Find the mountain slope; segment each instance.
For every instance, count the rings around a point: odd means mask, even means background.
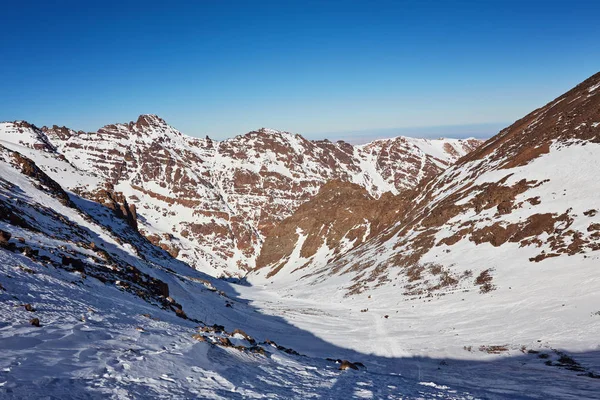
[[[340,181],[331,181],[321,187],[317,195],[299,207],[294,214],[284,220],[268,234],[257,260],[257,269],[270,267],[267,278],[276,274],[283,268],[296,272],[306,268],[313,262],[327,263],[332,260],[340,257],[351,249],[381,232],[395,221],[399,213],[403,213],[409,205],[410,192],[397,195],[386,193],[376,200],[362,187],[352,183]]]
[[[105,126],[95,133],[77,132],[64,127],[39,128],[23,122],[0,124],[0,142],[31,157],[51,176],[79,195],[97,201],[117,203],[116,208],[133,208],[131,213],[140,232],[153,242],[196,268],[214,275],[244,275],[248,270],[253,269],[265,235],[276,225],[314,195],[325,182],[336,179],[361,185],[375,198],[388,191],[395,193],[412,188],[421,181],[438,174],[452,162],[477,146],[481,141],[444,139],[436,140],[401,138],[381,140],[362,146],[353,146],[344,142],[310,141],[296,134],[264,129],[221,142],[184,136],[157,116],[143,115],[135,122]]]
[[[523,253],[532,253],[533,262],[561,255],[581,254],[599,249],[595,232],[596,216],[594,191],[598,188],[595,179],[598,170],[597,153],[600,131],[600,91],[596,89],[600,77],[596,75],[544,107],[535,111],[491,139],[436,177],[394,203],[402,209],[390,228],[339,261],[329,265],[322,272],[339,271],[350,264],[349,260],[358,258],[363,262],[359,272],[367,278],[358,281],[365,285],[376,279],[386,280],[386,273],[399,269],[401,274],[423,263],[422,258],[434,263],[427,254],[436,250],[451,251],[456,244],[488,244],[500,248],[503,244],[516,243]],[[320,199],[316,198],[302,207],[317,208]],[[370,207],[377,208],[377,200]],[[349,212],[362,212],[350,208]]]
[[[390,398],[437,396],[464,399],[470,396],[468,390],[382,373],[374,363],[372,373],[366,369],[342,371],[338,362],[324,358],[344,353],[281,321],[261,314],[236,296],[230,285],[207,276],[176,260],[141,236],[126,217],[115,210],[67,192],[30,159],[15,151],[0,146],[0,361],[0,398],[21,399],[37,397],[80,399],[122,398],[293,398],[349,396],[374,391]],[[323,353],[302,357],[294,350],[281,345],[289,342],[307,345]],[[367,381],[357,388],[356,376]]]
[[[356,240],[356,225],[361,218],[367,227],[378,200],[347,200],[343,214],[353,215],[350,225],[332,224],[346,230],[335,233],[335,240],[324,240],[316,252],[307,252],[308,238],[331,222],[300,211],[282,223],[289,237],[285,250],[271,254],[264,266],[248,276],[249,283],[276,293],[282,309],[300,299],[319,304],[343,307],[343,320],[353,327],[352,337],[330,339],[337,345],[388,355],[414,354],[429,357],[472,358],[485,357],[490,353],[503,355],[534,354],[553,352],[594,352],[598,345],[595,332],[599,329],[600,204],[598,200],[600,167],[600,73],[519,121],[404,198],[392,203],[400,210],[386,228],[364,240]],[[304,320],[288,312],[290,320],[305,330],[325,323],[326,318],[317,316]],[[580,359],[580,372],[587,368],[597,372],[600,365],[598,356]],[[281,240],[275,235],[266,237],[263,253]],[[318,210],[321,199],[317,196],[301,208]],[[550,358],[546,364],[549,368],[566,368],[564,363]],[[366,335],[377,345],[369,346],[357,339]],[[315,334],[329,336],[328,328],[314,330]],[[370,330],[375,322],[381,329],[374,333]]]
[[[65,157],[55,138],[31,126],[2,125],[14,137],[0,148],[0,352],[0,398],[21,399],[41,394],[53,398],[472,398],[499,399],[600,398],[600,364],[597,335],[600,328],[599,252],[597,190],[600,73],[490,140],[482,150],[460,160],[437,177],[412,189],[382,195],[343,179],[320,185],[313,200],[304,201],[290,217],[266,230],[265,248],[276,249],[264,265],[237,286],[196,271],[139,235],[151,226],[135,198],[119,195],[119,182],[105,177],[130,175],[128,163],[114,166],[109,147],[94,152],[92,164],[108,166],[103,170],[87,172],[84,161],[92,151],[85,146]],[[175,136],[163,139],[146,130],[144,119],[139,126],[111,128],[116,136],[127,136],[119,152],[136,144],[147,151],[146,139],[164,161],[139,174],[155,179],[148,191],[166,191],[184,160],[178,151],[156,146],[180,140]],[[201,190],[211,193],[198,174],[182,171]],[[275,237],[287,251],[280,257],[277,240],[269,248],[266,243]],[[101,205],[77,194],[99,198]],[[166,195],[161,202],[176,204]],[[269,166],[282,165],[275,157]]]

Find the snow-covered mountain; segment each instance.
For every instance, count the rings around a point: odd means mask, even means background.
[[[597,332],[600,328],[600,155],[600,73],[505,129],[437,176],[402,196],[374,199],[362,188],[340,183],[324,186],[319,194],[301,207],[266,238],[256,271],[247,277],[252,284],[267,287],[284,298],[306,298],[318,304],[341,304],[381,318],[385,314],[385,331],[376,341],[385,342],[385,336],[398,338],[403,344],[398,350],[430,356],[443,352],[457,358],[470,357],[471,352],[496,352],[512,355],[562,349],[590,352],[598,350]],[[598,358],[586,360],[589,366],[598,367]],[[548,365],[564,367],[566,363],[549,360]],[[297,325],[305,329],[311,323],[307,321]],[[418,349],[425,339],[429,347]]]
[[[600,74],[592,77],[557,99],[513,124],[431,180],[425,181],[414,190],[404,192],[399,196],[375,199],[358,186],[348,191],[343,183],[324,186],[321,192],[279,226],[294,225],[293,242],[272,261],[259,263],[259,267],[272,267],[268,275],[275,275],[274,269],[291,271],[286,261],[303,265],[303,271],[292,273],[295,279],[311,270],[311,276],[344,275],[353,283],[346,294],[356,294],[398,280],[408,296],[433,294],[440,289],[473,289],[471,276],[488,271],[491,278],[496,267],[482,263],[472,268],[468,256],[501,260],[507,255],[525,262],[524,269],[548,259],[544,264],[565,263],[564,258],[583,259],[582,263],[594,262],[595,258],[585,254],[600,250],[598,231],[599,213],[597,176],[600,171]],[[351,222],[346,229],[335,229],[346,219],[330,216],[334,211],[351,214]],[[318,211],[335,203],[334,199],[340,200],[334,209],[325,211],[327,222],[322,222]],[[281,237],[276,233],[268,236],[262,254]],[[336,239],[329,242],[327,231],[335,231]],[[316,221],[320,221],[310,229],[303,227]],[[301,224],[290,223],[298,218],[302,214]],[[352,252],[341,251],[340,245],[346,250],[356,247]],[[504,256],[491,256],[496,251]],[[496,274],[503,274],[499,266]],[[292,252],[298,256],[289,258]]]
[[[600,73],[511,126],[431,179],[408,182],[390,166],[399,161],[389,154],[413,141],[400,138],[351,149],[372,166],[369,157],[380,158],[378,177],[358,162],[342,162],[347,144],[309,143],[322,158],[328,145],[338,150],[327,183],[316,175],[302,175],[315,195],[311,198],[273,186],[273,191],[297,206],[265,229],[249,219],[248,225],[266,238],[255,270],[237,284],[214,278],[187,265],[148,240],[150,228],[160,232],[171,211],[190,210],[181,220],[202,209],[195,200],[223,206],[223,220],[257,203],[244,203],[233,211],[228,200],[244,190],[250,200],[253,187],[268,188],[280,181],[268,180],[270,172],[282,175],[287,162],[277,157],[282,151],[262,150],[266,173],[256,168],[248,144],[236,149],[228,144],[191,139],[172,131],[167,137],[157,133],[158,118],[144,117],[136,123],[107,127],[105,133],[89,134],[58,128],[38,129],[24,122],[3,124],[0,156],[0,398],[12,399],[38,398],[268,398],[505,399],[600,398],[600,358],[597,335],[600,328],[600,218],[597,177],[600,172],[600,78]],[[256,132],[231,140],[280,143],[284,133]],[[303,163],[287,169],[296,183],[295,172],[309,170],[313,158],[303,155]],[[202,152],[211,163],[205,170],[188,167],[189,159],[202,160]],[[442,169],[449,160],[424,154],[419,165],[430,161]],[[260,178],[260,184],[232,178],[238,172]],[[111,137],[107,142],[83,142],[90,134]],[[205,143],[207,147],[190,147],[193,140]],[[384,183],[394,190],[383,194]],[[348,173],[355,164],[358,175]],[[136,152],[135,142],[146,154]]]
[[[477,147],[482,142],[478,140],[396,138],[376,141],[363,146],[353,146],[344,142],[310,141],[297,134],[263,129],[220,142],[185,136],[156,115],[141,115],[136,122],[105,126],[95,133],[77,132],[65,127],[38,128],[25,122],[0,123],[0,143],[32,158],[42,169],[66,188],[83,197],[97,201],[118,203],[132,209],[139,231],[151,241],[198,269],[216,275],[242,276],[253,268],[265,235],[283,219],[289,216],[303,203],[315,195],[323,184],[333,179],[356,183],[366,189],[371,196],[377,197],[386,192],[396,193],[413,188],[420,182],[436,175],[457,159]]]
[[[297,330],[282,320],[262,314],[240,299],[230,285],[195,270],[147,241],[128,220],[111,208],[67,192],[26,156],[0,145],[0,365],[0,398],[7,399],[47,398],[65,399],[194,398],[291,398],[351,396],[354,391],[354,378],[344,368],[367,370],[357,359],[343,363],[327,357],[344,357],[343,352],[315,339],[310,333]],[[449,392],[447,388],[411,379],[402,390],[402,394],[435,396]],[[395,397],[399,377],[373,374],[372,385]],[[287,345],[311,344],[316,353],[306,357]],[[64,168],[69,176],[74,176],[67,165],[55,164],[56,169]]]
[[[180,399],[201,398],[346,398],[375,392],[388,398],[431,397],[472,398],[468,389],[433,383],[431,372],[408,378],[398,375],[410,371],[410,364],[390,374],[394,364],[384,358],[371,358],[351,350],[336,347],[306,331],[300,330],[281,318],[262,313],[240,296],[237,287],[199,272],[147,241],[137,230],[129,208],[118,202],[96,203],[67,191],[25,155],[0,145],[0,345],[0,397],[4,399],[49,398],[73,399],[174,398]],[[47,167],[76,183],[82,177],[72,165],[50,155],[44,161]],[[356,377],[368,379],[357,387]]]

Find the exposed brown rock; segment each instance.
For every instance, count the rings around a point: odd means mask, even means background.
[[[191,337],[198,341],[202,342],[206,342],[206,340],[207,340],[205,336],[200,334],[195,334]]]
[[[355,274],[347,293],[358,293],[369,284],[377,285],[387,281],[391,270],[399,271],[409,282],[408,292],[423,290],[430,273],[420,260],[435,244],[450,247],[462,239],[468,239],[476,244],[489,243],[495,246],[501,246],[508,242],[517,243],[521,246],[546,247],[540,254],[530,260],[535,262],[550,257],[583,253],[600,249],[594,225],[587,232],[575,231],[571,226],[575,216],[573,209],[557,214],[535,212],[535,207],[543,201],[540,197],[525,196],[527,191],[548,183],[548,179],[541,181],[520,180],[514,183],[510,169],[524,166],[549,151],[551,146],[559,147],[600,143],[600,134],[596,122],[600,120],[600,90],[590,89],[600,84],[600,72],[564,95],[513,124],[472,152],[461,158],[458,163],[434,179],[421,182],[408,198],[407,206],[388,224],[389,228],[372,237],[367,244],[353,248],[351,258],[342,256],[328,263],[327,268],[313,273],[321,275],[348,273]],[[281,257],[267,258],[265,263],[279,268],[295,242],[295,227],[306,223],[298,219],[296,226],[285,228],[290,240],[279,247]],[[373,261],[373,255],[378,245],[393,245],[393,253],[385,260]],[[504,171],[508,171],[502,178],[492,182],[476,183],[478,177],[489,171]],[[525,217],[510,223],[503,216],[513,213],[519,207],[533,210]],[[449,276],[434,287],[460,280],[459,276]],[[436,242],[436,236],[442,231],[452,230],[452,234]],[[596,210],[587,210],[583,215],[594,216]],[[482,292],[490,288],[483,282]],[[321,231],[316,230],[318,236],[325,236]],[[319,244],[318,237],[313,242]]]
[[[257,269],[270,265],[275,265],[272,276],[291,254],[299,238],[296,230],[300,229],[307,237],[300,251],[300,256],[307,258],[312,257],[323,244],[335,250],[344,238],[352,242],[353,248],[385,229],[407,205],[407,197],[388,194],[377,200],[371,197],[365,189],[358,185],[346,182],[332,181],[323,186],[314,198],[300,206],[294,215],[281,222],[278,226],[270,231],[266,238],[257,261]]]
[[[167,125],[165,121],[154,115],[142,115],[134,122],[108,125],[93,133],[76,132],[63,127],[44,128],[42,132],[56,142],[68,159],[77,159],[80,152],[84,152],[93,172],[113,186],[126,182],[138,194],[127,199],[117,197],[112,188],[105,188],[109,193],[90,194],[82,191],[76,193],[108,204],[135,228],[137,224],[137,214],[144,216],[161,214],[165,219],[175,215],[173,204],[190,209],[194,216],[210,216],[211,220],[196,218],[173,225],[172,240],[161,235],[153,242],[175,256],[187,261],[202,260],[221,266],[236,254],[241,256],[237,266],[242,271],[251,269],[263,238],[283,220],[314,195],[325,182],[336,179],[348,182],[363,171],[358,153],[376,155],[376,166],[388,182],[398,190],[409,189],[440,172],[448,163],[421,152],[409,139],[399,138],[379,141],[359,150],[346,142],[311,141],[294,134],[262,129],[221,142],[216,142],[209,139],[187,138]],[[458,147],[446,146],[446,153],[454,157],[477,146],[479,140],[466,140]],[[225,171],[212,167],[214,157],[235,159],[242,167],[234,166]],[[145,201],[148,196],[158,201],[151,205]],[[377,187],[365,183],[371,194]],[[182,243],[183,238],[188,246],[181,253]],[[362,233],[358,230],[351,234],[358,238]],[[112,146],[100,146],[103,141]],[[180,146],[180,141],[186,142],[186,146]]]
[[[155,284],[156,290],[159,295],[165,297],[169,297],[169,289],[168,284],[162,281],[157,280]]]
[[[85,272],[85,266],[84,262],[77,258],[72,258],[67,256],[63,256],[62,259],[62,265],[65,266],[70,266],[74,269],[73,270],[81,272]]]
[[[489,354],[498,354],[509,351],[508,346],[509,345],[492,345],[486,346],[488,345],[483,345],[479,347],[479,351],[488,353]]]
[[[493,278],[491,274],[492,269],[486,269],[479,274],[475,280],[474,284],[480,287],[480,293],[487,293],[495,289],[495,287],[492,283]]]
[[[232,334],[239,334],[245,338],[249,343],[254,344],[255,342],[255,340],[242,330],[240,329],[235,329]]]
[[[343,360],[340,364],[339,370],[345,370],[349,369],[358,370],[359,368],[353,363],[347,360]]]
[[[14,162],[23,174],[33,178],[38,184],[38,188],[48,193],[52,196],[57,198],[63,205],[69,206],[73,206],[68,195],[57,182],[53,180],[47,175],[30,159],[16,152],[11,151],[3,147],[7,151],[11,152]]]
[[[593,223],[589,225],[587,229],[588,232],[599,231],[600,231],[600,223]]]
[[[11,233],[7,232],[3,230],[0,230],[0,247],[5,247],[7,246],[9,241],[12,236]]]
[[[104,205],[114,211],[115,215],[124,220],[134,229],[138,231],[137,220],[137,212],[134,204],[129,204],[127,200],[123,194],[119,192],[115,192],[112,185],[108,184],[106,189],[101,189],[91,194],[90,197],[94,200]]]
[[[176,315],[181,318],[184,319],[188,319],[188,318],[185,312],[180,308],[176,308],[175,311]]]
[[[8,206],[0,202],[0,219],[6,221],[12,225],[33,231],[37,231],[39,230],[28,222],[21,216],[17,214]]]

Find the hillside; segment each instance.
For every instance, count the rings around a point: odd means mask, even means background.
[[[291,248],[299,247],[301,258],[314,275],[347,274],[354,283],[353,293],[358,293],[401,277],[408,278],[419,295],[426,287],[416,288],[428,270],[423,266],[444,263],[456,251],[458,257],[464,257],[463,249],[474,255],[481,249],[487,254],[510,247],[513,255],[532,264],[549,258],[575,256],[599,250],[596,231],[598,209],[594,193],[598,185],[594,182],[599,167],[597,153],[600,140],[600,104],[599,75],[595,75],[564,95],[508,127],[431,180],[426,180],[414,190],[404,192],[393,200],[369,198],[365,206],[353,206],[352,202],[369,195],[359,189],[341,196],[345,204],[339,207],[352,214],[353,222],[336,231],[338,238],[333,245],[320,243],[320,254],[338,255],[337,245],[345,240],[357,249],[331,262],[332,258],[310,259],[315,253],[307,254],[304,233],[310,230],[292,222],[305,210],[317,210],[332,204],[325,190],[335,197],[342,193],[339,187],[330,185],[289,218],[283,221],[282,226],[298,225],[299,233]],[[376,234],[370,231],[374,214],[379,216],[378,207],[392,212],[397,207],[394,218],[385,224],[390,229],[382,230],[379,222],[375,227]],[[319,212],[311,219],[306,217],[301,220],[304,225],[320,221]],[[326,223],[317,223],[318,228],[341,223],[340,217]],[[285,254],[271,262],[271,266],[280,269],[278,263],[290,254]],[[277,238],[275,234],[267,236],[264,249],[268,249],[269,242]],[[357,230],[369,233],[365,236],[356,234]],[[459,276],[454,276],[455,284],[459,284]]]
[[[595,333],[600,329],[598,277],[600,261],[600,205],[598,201],[600,166],[600,74],[596,74],[570,91],[508,127],[430,181],[398,199],[370,199],[364,191],[331,186],[303,206],[266,239],[258,269],[247,277],[251,284],[275,293],[280,310],[300,300],[322,305],[323,313],[335,315],[353,328],[352,338],[331,337],[334,344],[390,356],[419,355],[427,357],[484,358],[490,353],[511,356],[532,353],[528,365],[543,353],[549,367],[570,368],[550,355],[568,351],[582,352],[579,371],[590,369],[596,377],[600,363],[595,355],[598,344]],[[327,317],[302,318],[288,309],[285,316],[304,329],[326,323]],[[327,215],[328,197],[342,196],[334,218],[323,218],[320,209]],[[273,306],[273,296],[266,298],[249,290],[248,296],[263,304],[265,311]],[[312,328],[317,335],[326,335],[331,328]],[[392,211],[398,209],[391,217],[377,210]],[[377,345],[365,345],[364,336]]]

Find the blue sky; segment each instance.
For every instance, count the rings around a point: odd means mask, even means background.
[[[60,0],[55,2],[5,2],[2,8],[0,44],[0,120],[24,119],[39,125],[59,124],[82,130],[94,130],[107,123],[131,121],[144,112],[158,114],[186,134],[218,138],[230,137],[262,126],[302,133],[311,138],[405,134],[432,136],[447,132],[488,135],[545,103],[600,70],[600,2],[596,1],[297,1],[261,1],[93,2]]]

